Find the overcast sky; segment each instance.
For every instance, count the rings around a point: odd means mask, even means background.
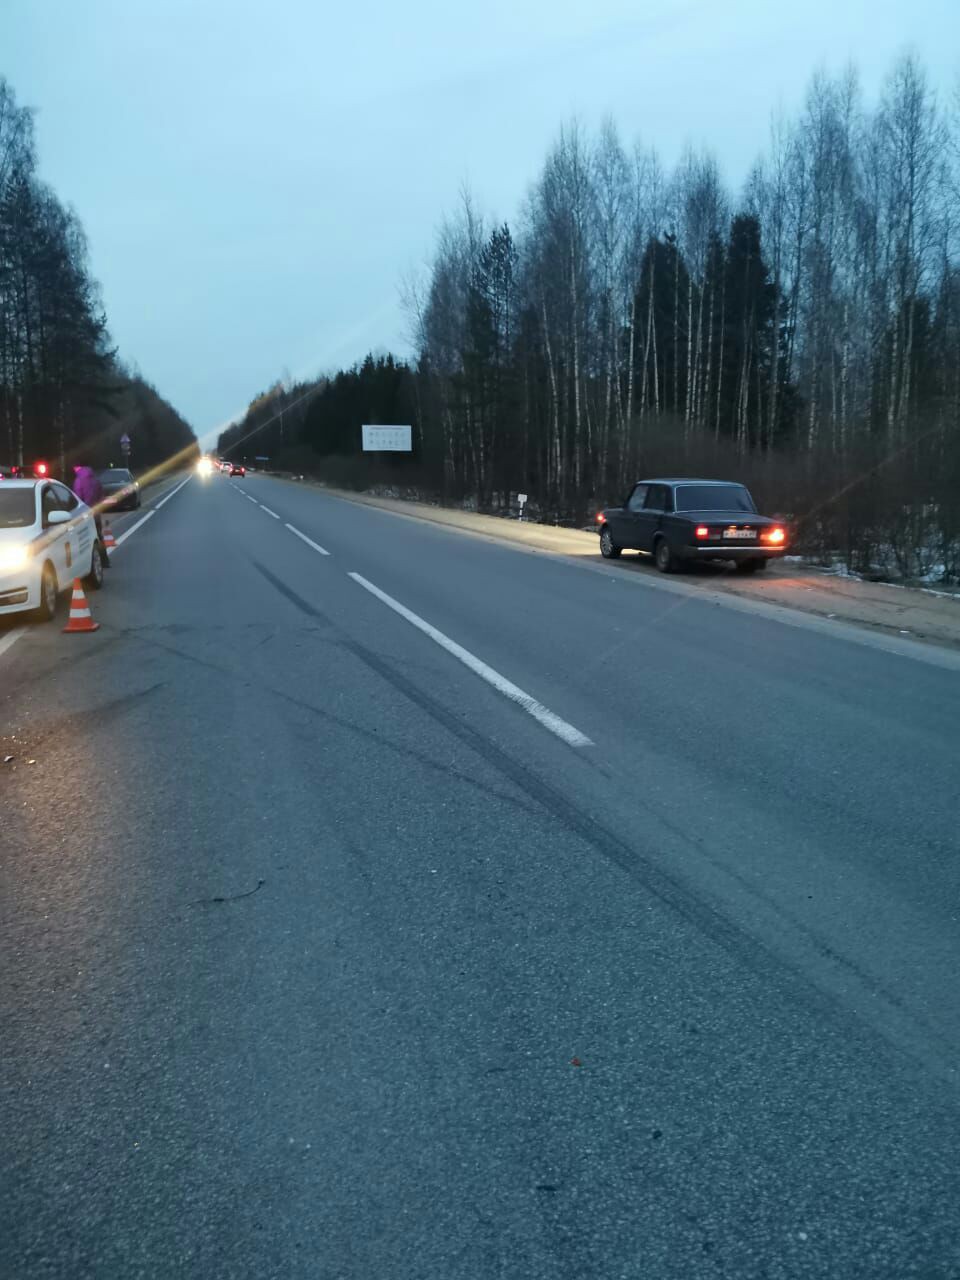
[[[960,0],[656,0],[406,0],[0,0],[0,66],[22,103],[36,108],[41,173],[83,220],[114,339],[122,352],[203,433],[235,416],[285,369],[298,378],[354,361],[370,349],[406,350],[406,326],[397,297],[400,277],[426,262],[436,225],[468,181],[484,211],[512,219],[561,123],[575,113],[590,127],[611,112],[627,142],[640,135],[672,165],[687,142],[714,148],[727,181],[737,187],[766,139],[772,108],[796,109],[813,69],[857,63],[868,100],[874,99],[893,60],[908,45],[916,49],[944,97],[953,89],[960,66]]]

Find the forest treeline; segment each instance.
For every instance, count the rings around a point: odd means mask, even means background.
[[[98,289],[90,273],[85,236],[76,216],[39,177],[31,111],[18,105],[11,86],[0,76],[0,462],[29,465],[41,459],[69,478],[71,463],[121,464],[120,436],[131,436],[133,466],[139,470],[165,461],[194,444],[193,430],[150,384],[123,368],[112,345]]]
[[[429,272],[404,290],[417,346],[414,360],[380,357],[310,385],[276,384],[222,442],[249,439],[259,453],[284,453],[336,480],[359,485],[389,480],[489,510],[503,509],[517,489],[527,492],[542,518],[582,523],[596,503],[617,497],[639,473],[696,473],[746,479],[766,507],[794,515],[805,550],[844,557],[855,570],[960,578],[960,124],[951,104],[939,102],[918,59],[908,54],[892,68],[878,103],[867,109],[854,72],[815,75],[797,117],[778,120],[742,191],[733,196],[710,152],[690,150],[670,173],[649,144],[624,145],[612,120],[591,136],[577,121],[561,129],[514,224],[487,221],[469,193],[439,231]],[[359,457],[360,422],[412,422],[417,448],[413,459]]]

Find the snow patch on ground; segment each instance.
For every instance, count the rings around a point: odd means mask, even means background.
[[[829,575],[856,581],[863,581],[863,575],[853,571],[842,561],[835,558],[829,566],[817,565],[814,566],[820,568],[822,572]]]

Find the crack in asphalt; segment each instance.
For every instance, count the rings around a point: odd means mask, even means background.
[[[234,902],[251,897],[258,892],[265,885],[266,881],[261,878],[253,889],[232,895],[222,896],[216,896],[194,900],[186,905],[190,906],[224,904]]]

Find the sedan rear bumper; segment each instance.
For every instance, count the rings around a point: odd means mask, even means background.
[[[721,544],[705,545],[692,544],[685,547],[681,553],[684,557],[694,560],[726,560],[738,562],[761,559],[766,560],[781,558],[786,554],[787,547],[770,547],[762,544],[740,545]]]

